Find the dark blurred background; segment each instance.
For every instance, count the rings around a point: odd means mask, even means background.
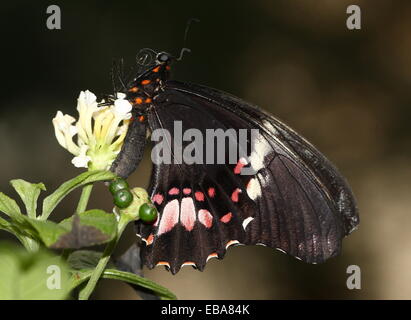
[[[378,299],[411,298],[411,215],[410,121],[411,115],[411,1],[284,0],[278,1],[134,1],[4,1],[1,6],[0,30],[1,34],[0,190],[16,198],[8,183],[10,179],[21,178],[34,182],[44,181],[49,191],[80,172],[70,164],[72,156],[57,144],[51,122],[58,109],[77,117],[76,100],[80,90],[88,89],[99,95],[113,92],[109,73],[113,59],[124,58],[128,66],[133,66],[138,49],[148,47],[177,54],[182,46],[186,21],[194,16],[202,21],[192,26],[187,45],[193,51],[173,68],[175,79],[203,84],[229,92],[268,110],[304,135],[334,162],[348,179],[358,200],[361,218],[360,228],[344,241],[342,255],[322,265],[308,265],[268,248],[260,247],[238,247],[230,249],[223,261],[211,260],[203,273],[187,267],[174,276],[160,268],[145,272],[146,276],[173,290],[180,299],[293,299],[297,298]],[[134,299],[138,296],[125,285],[112,281],[102,281],[94,298]],[[362,29],[351,31],[346,28],[346,7],[355,3],[362,8]],[[62,30],[46,29],[46,7],[53,4],[59,5],[62,12]],[[362,270],[362,290],[348,290],[346,286],[346,267],[357,264]],[[99,186],[93,196],[90,207],[112,210],[111,198],[104,186]],[[132,185],[147,186],[151,161],[147,158],[130,180]],[[76,191],[65,200],[53,218],[58,220],[71,215],[79,195]],[[127,239],[120,245],[119,253],[135,240],[131,228]]]

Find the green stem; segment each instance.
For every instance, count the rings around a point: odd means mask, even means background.
[[[108,243],[103,253],[86,286],[79,294],[79,300],[88,300],[91,294],[94,290],[96,286],[98,281],[102,275],[119,240],[125,228],[130,221],[131,220],[125,217],[126,216],[121,216],[120,220],[118,224],[117,233],[116,237]]]
[[[36,252],[39,248],[39,243],[33,239],[26,236],[20,236],[16,235],[16,236],[28,252]]]
[[[76,211],[77,214],[84,212],[86,210],[87,206],[90,196],[93,186],[93,184],[88,184],[83,187],[81,195]]]

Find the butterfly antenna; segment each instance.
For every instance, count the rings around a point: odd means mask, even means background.
[[[181,61],[185,52],[190,52],[192,51],[188,48],[186,46],[188,36],[188,32],[192,23],[195,22],[200,22],[200,20],[196,18],[190,18],[187,22],[185,31],[184,36],[183,44],[183,48],[181,49],[179,57],[175,60],[180,61]]]
[[[122,58],[121,57],[119,65],[120,64],[118,71],[118,79],[120,83],[123,88],[124,91],[128,90],[124,82],[124,59]]]

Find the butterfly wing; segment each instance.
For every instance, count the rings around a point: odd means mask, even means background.
[[[358,223],[358,216],[353,195],[344,179],[330,162],[308,142],[288,127],[267,113],[228,94],[205,87],[168,80],[164,91],[156,98],[154,107],[147,112],[151,130],[165,129],[172,134],[162,138],[163,149],[167,149],[172,163],[164,163],[155,159],[165,152],[154,151],[151,156],[155,161],[149,191],[159,212],[159,218],[153,226],[137,222],[137,230],[144,243],[142,250],[143,261],[150,268],[163,264],[175,274],[183,265],[191,265],[201,270],[210,258],[222,258],[229,246],[239,244],[260,244],[278,249],[309,263],[320,263],[340,252],[342,238],[353,230]],[[230,132],[227,141],[239,141],[231,138],[239,137],[241,129],[259,129],[256,136],[247,136],[247,146],[251,147],[251,155],[246,159],[239,156],[230,164],[226,164],[233,144],[227,143],[222,153],[226,156],[225,162],[207,165],[207,148],[199,157],[204,162],[191,164],[181,161],[181,151],[185,152],[192,140],[179,136],[178,129],[183,133],[194,128],[205,138],[209,129]],[[247,167],[253,174],[242,174]],[[176,120],[182,126],[175,131]],[[214,162],[219,155],[215,148]]]

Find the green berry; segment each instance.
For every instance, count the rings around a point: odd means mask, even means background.
[[[123,190],[119,190],[115,193],[113,198],[114,202],[115,205],[120,208],[123,209],[129,206],[133,200],[133,196],[131,192],[127,189],[121,189]]]
[[[121,178],[117,178],[110,183],[109,187],[109,191],[114,195],[117,191],[130,188],[127,182],[127,181]]]
[[[158,215],[156,208],[152,205],[145,203],[141,205],[139,211],[139,216],[142,221],[146,223],[150,223],[154,222],[157,218],[157,213]]]

